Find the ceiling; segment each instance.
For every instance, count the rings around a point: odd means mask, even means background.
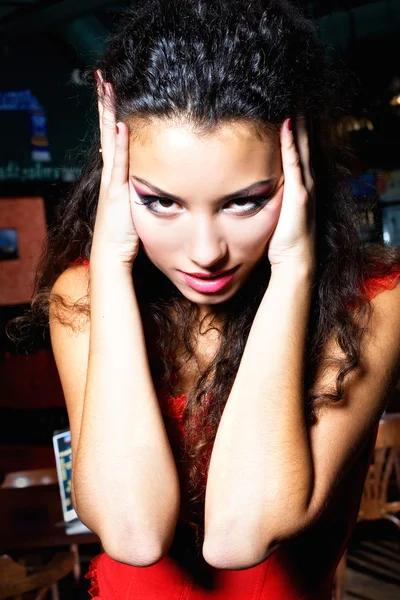
[[[3,44],[16,36],[35,36],[39,32],[59,36],[76,48],[80,54],[84,56],[100,50],[114,20],[126,7],[143,0],[0,0],[0,32]],[[369,32],[375,28],[384,34],[385,28],[392,29],[394,23],[400,28],[400,18],[393,18],[393,13],[400,14],[400,0],[389,0],[377,2],[372,0],[296,0],[302,6],[306,15],[312,18],[321,20],[324,37],[333,35],[333,45],[347,44],[345,39],[342,43],[339,36],[346,37],[352,21],[365,20],[364,15],[369,16]]]
[[[2,64],[6,67],[8,56],[19,53],[24,55],[40,42],[50,39],[55,41],[60,53],[71,57],[71,64],[78,68],[84,68],[95,63],[97,58],[103,53],[110,31],[121,14],[127,7],[146,0],[0,0],[0,54],[6,61]],[[366,78],[375,79],[381,74],[385,80],[392,74],[400,76],[398,62],[398,41],[400,34],[400,0],[292,0],[302,7],[306,15],[317,22],[320,35],[324,42],[335,51],[339,52],[357,72],[361,68],[367,69]],[[372,78],[372,69],[375,74]]]
[[[23,31],[37,29],[43,29],[54,26],[62,25],[76,19],[93,14],[99,19],[105,11],[109,11],[117,13],[133,2],[126,1],[114,2],[110,0],[70,0],[0,0],[0,27],[2,31],[6,33]]]
[[[121,1],[100,0],[52,0],[0,0],[0,29],[7,32],[20,30],[23,24],[25,28],[47,27],[66,23],[74,19],[81,18],[86,15],[93,14],[101,20],[105,13],[119,13],[127,6],[136,2],[132,0]],[[297,0],[298,4],[304,7],[306,13],[312,17],[319,17],[337,11],[347,10],[374,2],[376,0],[326,0],[322,2],[318,0]]]

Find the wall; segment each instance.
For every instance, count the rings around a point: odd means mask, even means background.
[[[0,260],[0,306],[29,303],[32,294],[35,269],[46,233],[46,224],[43,198],[0,198],[0,228],[17,229],[19,258],[10,260]]]

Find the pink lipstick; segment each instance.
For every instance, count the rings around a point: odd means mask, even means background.
[[[238,267],[238,266],[228,271],[225,271],[218,275],[211,277],[202,275],[202,277],[197,277],[191,274],[182,272],[185,282],[193,289],[201,293],[214,293],[219,291],[228,285],[233,278]]]

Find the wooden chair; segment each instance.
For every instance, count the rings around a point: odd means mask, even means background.
[[[357,522],[365,520],[374,520],[385,519],[391,521],[397,528],[398,537],[400,534],[400,518],[394,513],[400,513],[400,413],[387,413],[380,419],[373,459],[369,468],[364,486]],[[335,600],[343,600],[344,594],[346,567],[346,553],[344,553],[336,571],[335,580]],[[389,493],[389,485],[394,476],[397,491],[395,500],[388,501]]]
[[[0,488],[5,489],[26,488],[40,486],[58,486],[57,468],[45,468],[43,469],[39,469],[11,472],[6,474]],[[81,574],[81,570],[78,544],[74,543],[69,546],[70,551],[74,556],[74,567],[73,569],[76,585],[79,585]],[[60,507],[61,505],[61,498],[60,500]]]
[[[62,553],[57,553],[49,563],[33,574],[28,575],[26,567],[13,561],[11,557],[7,555],[0,556],[0,600],[12,597],[23,600],[23,594],[34,591],[36,591],[35,600],[44,600],[50,590],[53,594],[53,598],[59,599],[57,583],[73,570],[75,558],[72,552],[64,552]]]

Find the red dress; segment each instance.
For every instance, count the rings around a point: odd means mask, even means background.
[[[136,567],[117,562],[104,552],[95,556],[85,577],[91,579],[90,597],[94,600],[298,600],[331,600],[333,581],[337,566],[355,527],[365,479],[374,448],[378,425],[363,451],[337,489],[329,508],[319,520],[305,532],[297,537],[284,543],[262,563],[254,567],[240,571],[214,568],[207,564],[202,557],[182,559],[184,553],[177,559],[175,552],[170,551],[157,563],[148,567]],[[159,398],[165,424],[173,447],[178,443],[183,433],[181,413],[184,407],[185,396]],[[400,275],[400,265],[397,270],[382,279],[369,279],[366,283],[365,295],[371,299],[382,290],[394,288]],[[184,520],[179,518],[176,531],[186,528]]]

